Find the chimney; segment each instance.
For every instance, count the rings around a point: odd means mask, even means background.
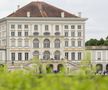
[[[78,16],[81,17],[81,14],[83,13],[79,12],[78,11]]]
[[[65,17],[65,13],[63,12],[61,12],[61,17],[64,18]]]
[[[20,7],[20,5],[17,5],[17,11]]]
[[[28,10],[27,15],[27,17],[30,17],[30,12]]]

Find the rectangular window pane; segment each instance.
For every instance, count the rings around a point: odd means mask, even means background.
[[[65,25],[64,28],[67,29],[69,28],[68,25]]]
[[[72,52],[71,55],[71,60],[75,60],[75,52]]]
[[[21,34],[23,33],[19,32],[18,31],[18,36],[23,36]]]
[[[27,53],[25,53],[25,60],[28,60],[29,54]]]
[[[56,31],[59,31],[59,25],[56,25],[55,28]]]
[[[28,32],[25,32],[25,36],[28,36]]]
[[[68,37],[68,32],[65,32],[65,37]]]
[[[15,32],[11,32],[11,36],[15,36]]]
[[[97,60],[101,60],[101,52],[97,52]]]
[[[14,61],[15,61],[15,53],[11,53],[11,60]]]
[[[81,25],[78,25],[78,29],[81,29]]]
[[[45,31],[48,31],[49,30],[49,26],[47,25],[45,25]]]
[[[68,52],[65,52],[65,57],[68,61]]]
[[[18,25],[18,29],[22,29],[22,25]]]
[[[15,25],[11,25],[11,29],[15,29]]]
[[[81,32],[78,32],[78,37],[81,37]]]
[[[34,25],[34,30],[38,30],[38,25]]]
[[[75,29],[75,25],[71,25],[71,29]]]
[[[18,53],[18,60],[21,61],[22,59],[22,53]]]
[[[28,29],[28,25],[24,25],[24,28],[27,29]]]
[[[81,52],[78,52],[78,60],[81,60],[82,58]]]

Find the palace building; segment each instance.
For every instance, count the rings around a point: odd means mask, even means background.
[[[36,2],[32,2],[23,7],[18,7],[18,9],[17,10],[6,17],[0,19],[0,63],[4,63],[8,64],[15,63],[13,64],[20,63],[26,63],[30,60],[35,56],[39,57],[39,58],[45,65],[49,64],[49,60],[51,66],[54,67],[53,70],[57,70],[58,66],[59,66],[63,65],[60,63],[64,60],[67,60],[66,65],[69,68],[73,67],[82,60],[84,56],[85,46],[85,22],[88,18],[82,18],[80,12],[79,15],[75,15],[64,10],[58,8],[45,2],[42,2],[38,1]]]

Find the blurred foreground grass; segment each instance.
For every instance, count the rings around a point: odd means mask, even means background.
[[[80,74],[72,76],[74,75],[68,75],[57,73],[59,74],[36,74],[32,72],[28,72],[28,73],[25,72],[20,70],[20,71],[18,70],[10,72],[8,71],[4,68],[0,68],[0,90],[108,90],[108,77],[106,76],[98,75],[82,74],[82,75]]]

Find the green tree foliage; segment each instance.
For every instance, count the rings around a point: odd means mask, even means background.
[[[88,46],[108,46],[108,37],[107,35],[106,39],[101,38],[100,40],[95,39],[91,39],[87,41],[86,41],[85,45]]]

